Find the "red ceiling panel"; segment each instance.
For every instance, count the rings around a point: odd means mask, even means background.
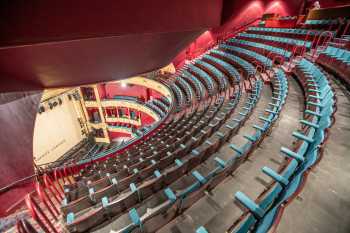
[[[36,42],[42,42],[106,36],[147,33],[182,31],[192,30],[213,27],[219,25],[221,20],[222,0],[178,0],[174,1],[154,0],[151,1],[147,0],[102,0],[98,1],[94,0],[53,0],[49,1],[45,0],[26,1],[20,0],[2,0],[0,3],[0,13],[1,17],[0,26],[0,46],[19,44],[28,44]]]
[[[0,76],[2,80],[0,87],[0,92],[42,89],[46,87],[56,87],[78,85],[125,78],[159,68],[167,64],[186,46],[205,30],[209,28],[219,26],[221,21],[222,0],[181,0],[175,1],[153,0],[124,1],[106,0],[99,1],[85,0],[65,0],[55,1],[39,0],[33,1],[5,0],[0,2],[0,14],[2,19],[0,23]]]
[[[124,36],[102,37],[98,38],[56,42],[44,43],[0,49],[0,77],[2,77],[3,81],[0,87],[0,91],[12,91],[21,90],[40,89],[44,87],[52,87],[71,86],[89,83],[94,83],[102,81],[121,79],[158,68],[170,63],[174,56],[204,31],[194,31],[163,33],[143,34],[139,34]]]

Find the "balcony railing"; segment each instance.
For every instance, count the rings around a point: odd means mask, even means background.
[[[109,116],[106,116],[106,122],[111,122],[115,123],[113,122],[126,123],[131,124],[136,126],[140,126],[141,125],[141,121],[138,119],[133,119],[126,117]]]

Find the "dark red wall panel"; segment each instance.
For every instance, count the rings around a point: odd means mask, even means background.
[[[143,112],[141,112],[141,118],[142,126],[149,125],[153,124],[154,123],[154,119],[150,116],[147,114]]]
[[[108,131],[109,137],[112,139],[122,137],[131,137],[131,134],[119,132],[112,132]]]
[[[41,94],[35,94],[0,105],[0,124],[1,128],[0,141],[0,189],[8,185],[13,182],[32,175],[34,174],[33,163],[33,136],[35,119],[38,105],[40,101]],[[0,212],[1,214],[21,197],[28,191],[28,186],[22,186],[4,193],[0,194]]]
[[[178,32],[121,36],[79,40],[53,43],[38,44],[27,46],[11,48],[4,48],[0,49],[0,76],[2,80],[0,87],[0,92],[33,89],[41,89],[45,87],[55,87],[70,86],[122,79],[162,67],[170,63],[174,56],[198,36],[203,31],[188,31],[186,32]]]
[[[178,55],[173,61],[176,67],[182,66],[186,57],[186,53],[189,53],[193,56],[197,56],[205,51],[206,48],[212,44],[214,40],[224,32],[231,31],[240,27],[245,24],[250,22],[266,13],[277,13],[283,16],[292,15],[298,14],[302,0],[296,0],[292,1],[288,0],[249,0],[245,1],[233,0],[225,0],[223,6],[222,21],[222,25],[218,27],[212,28],[211,30],[204,33],[180,53]]]
[[[286,0],[255,0],[239,1],[225,0],[224,3],[222,22],[222,24],[226,27],[238,26],[234,24],[248,22],[252,19],[259,17],[265,13],[277,13],[283,16],[292,15],[297,15],[299,11],[301,5],[304,0],[292,0],[294,1]]]
[[[122,86],[121,83],[107,83],[103,86],[105,86],[103,95],[101,97],[109,98],[113,98],[115,96],[132,96],[137,97],[145,101],[148,101],[151,96],[154,98],[160,98],[164,95],[155,90],[149,89],[149,97],[147,92],[147,88],[143,86],[135,85]],[[102,89],[104,88],[99,88]]]
[[[136,34],[169,32],[182,31],[190,31],[219,26],[221,17],[222,4],[223,0],[178,0],[174,1],[154,0],[121,1],[111,0],[53,0],[49,1],[45,0],[26,1],[20,0],[2,0],[0,3],[0,13],[1,17],[0,26],[0,46],[18,44],[27,44],[40,42],[69,40],[94,37]]]
[[[113,98],[113,96],[117,95],[130,96],[134,96],[142,99],[146,99],[147,96],[146,89],[148,89],[142,86],[134,85],[129,85],[126,87],[121,86],[119,83],[109,83],[111,84],[106,84],[106,94],[107,98]]]
[[[179,0],[175,1],[153,0],[124,1],[106,0],[97,1],[91,0],[63,0],[57,1],[37,0],[33,1],[11,0],[2,0],[0,4],[0,75],[4,82],[0,87],[0,92],[9,91],[41,89],[45,87],[56,87],[86,84],[126,78],[134,75],[151,71],[166,65],[185,47],[206,29],[220,25],[223,0]]]

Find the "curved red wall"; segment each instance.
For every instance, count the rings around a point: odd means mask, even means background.
[[[302,11],[303,3],[305,1],[305,6],[310,6],[314,1],[304,0],[250,0],[244,1],[238,0],[234,1],[230,0],[225,0],[224,3],[222,15],[222,25],[205,32],[197,38],[197,39],[181,52],[176,57],[173,61],[175,67],[179,68],[183,65],[186,58],[186,54],[190,53],[194,57],[199,55],[216,40],[218,36],[224,32],[237,28],[261,16],[266,13],[276,13],[282,16],[297,15]],[[342,5],[350,3],[350,0],[319,0],[321,7],[330,7]]]
[[[155,98],[159,98],[163,96],[162,94],[155,90],[150,89],[143,86],[137,85],[129,85],[125,87],[120,83],[105,83],[107,84],[102,84],[98,85],[99,92],[102,99],[105,98],[112,98],[117,95],[122,96],[132,96],[137,97],[145,101],[148,101],[151,97]]]

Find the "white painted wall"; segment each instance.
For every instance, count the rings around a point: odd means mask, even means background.
[[[60,97],[63,101],[62,105],[58,105],[51,110],[47,108],[44,113],[37,114],[35,125],[33,140],[33,150],[34,160],[37,165],[39,165],[55,161],[84,138],[81,133],[80,125],[78,119],[79,116],[74,105],[74,100],[69,100],[67,95],[61,95]]]

